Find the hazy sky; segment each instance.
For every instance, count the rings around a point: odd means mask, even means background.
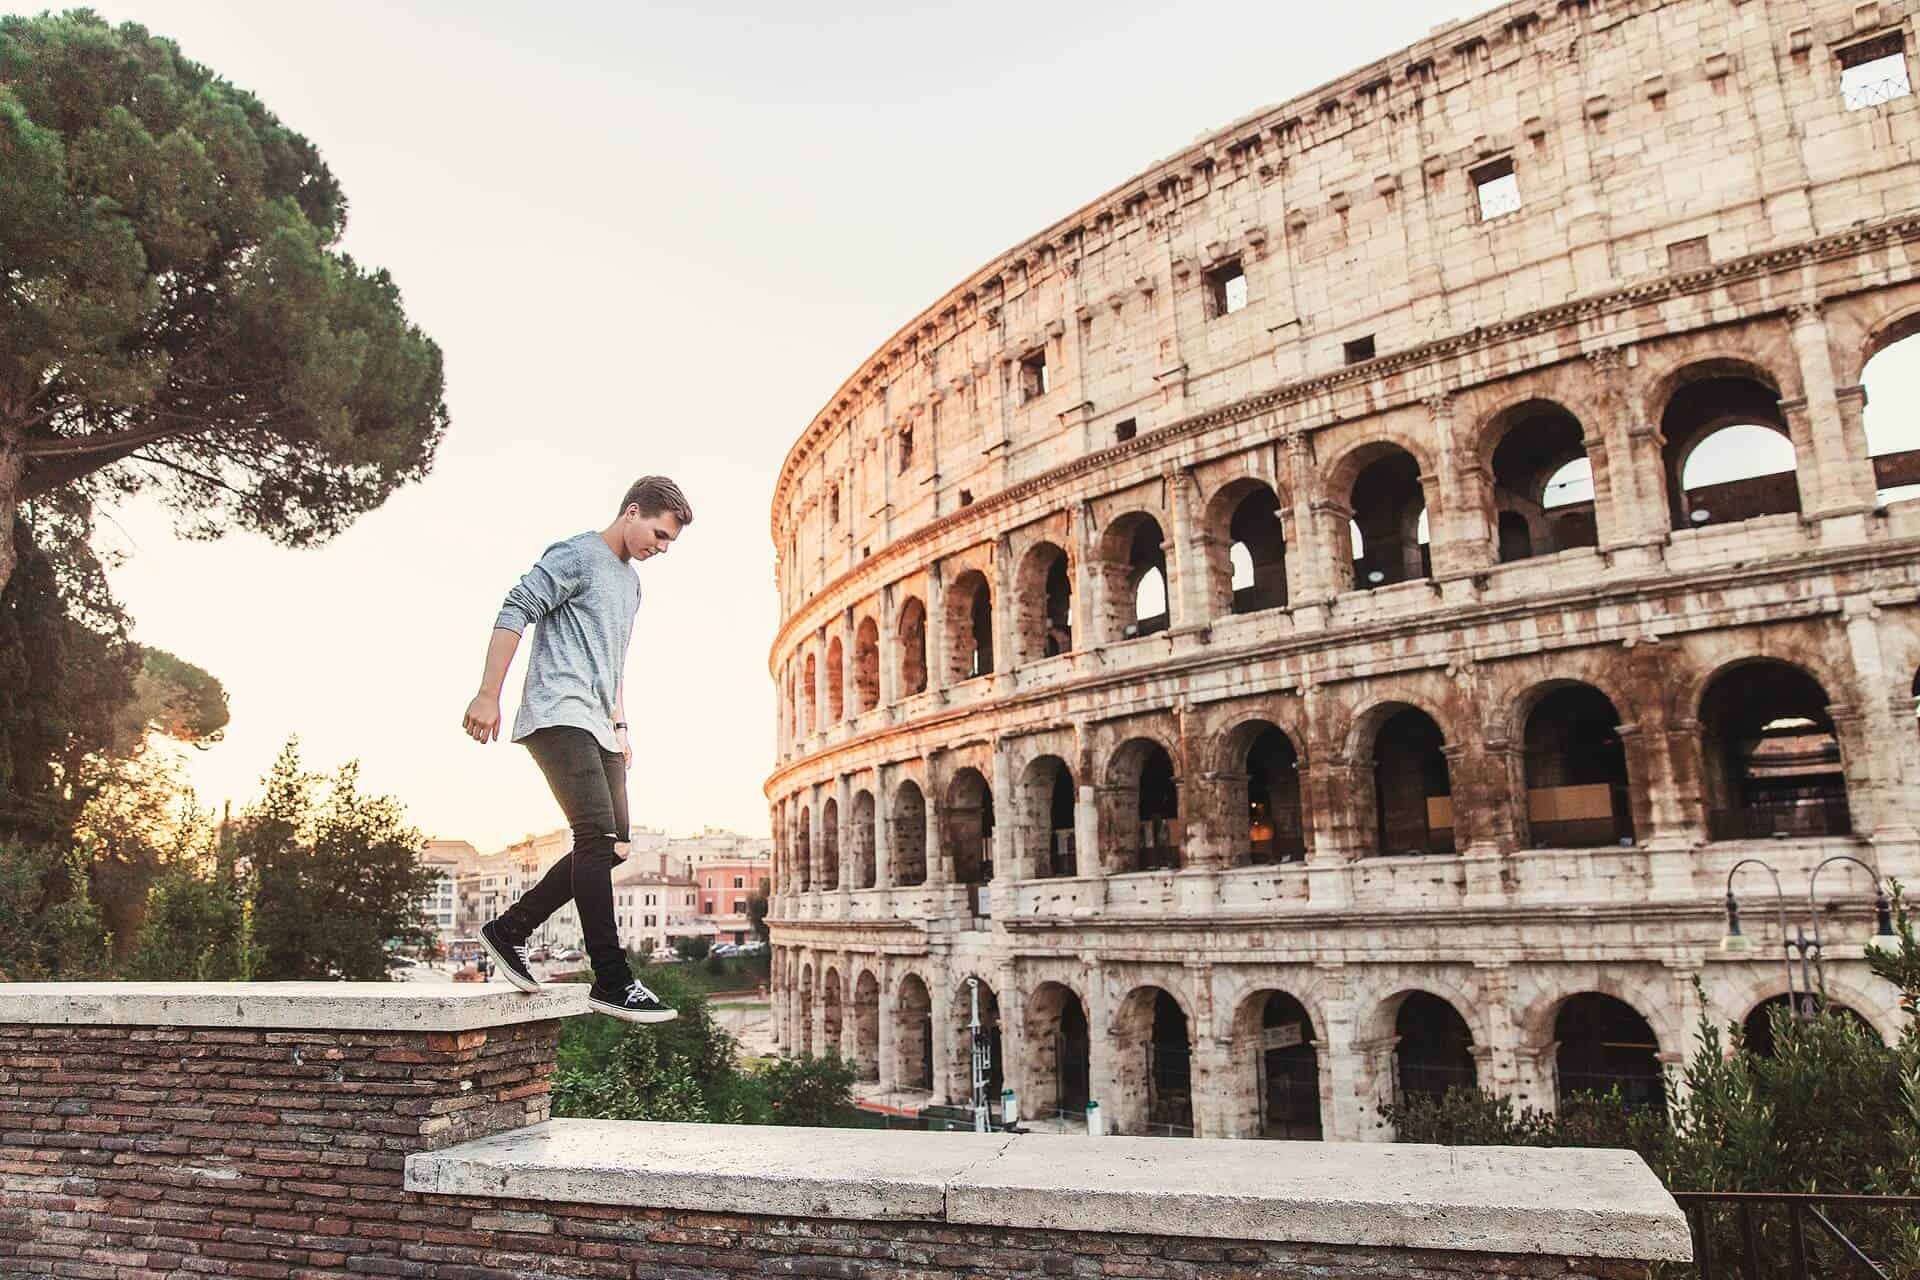
[[[203,800],[247,802],[284,737],[297,731],[311,766],[361,759],[365,786],[399,796],[427,834],[493,847],[561,821],[523,748],[474,744],[458,730],[500,597],[547,543],[605,523],[628,482],[649,471],[679,479],[698,519],[670,554],[646,565],[626,700],[635,729],[634,822],[681,831],[712,823],[764,835],[774,718],[766,655],[778,620],[767,506],[783,454],[842,379],[908,318],[989,258],[1215,127],[1320,84],[1486,6],[1457,0],[1380,0],[1350,12],[1278,3],[855,5],[351,2],[297,5],[235,0],[98,0],[99,13],[144,23],[264,102],[318,145],[352,202],[346,249],[393,272],[411,316],[445,349],[452,427],[432,474],[325,548],[294,553],[245,534],[207,545],[176,541],[165,512],[141,504],[112,513],[102,545],[130,553],[111,581],[137,621],[137,638],[207,667],[230,690],[233,720],[225,741],[192,762]],[[525,651],[508,680],[507,716],[517,703]]]

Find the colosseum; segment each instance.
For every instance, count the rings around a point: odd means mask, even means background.
[[[922,311],[849,376],[789,451],[771,505],[783,619],[769,657],[778,695],[773,928],[776,1039],[787,1053],[838,1051],[906,1110],[970,1096],[973,991],[993,1049],[988,1090],[1014,1089],[1022,1116],[1067,1127],[1095,1100],[1110,1132],[1385,1140],[1389,1101],[1468,1083],[1550,1110],[1572,1090],[1614,1086],[1641,1100],[1693,1052],[1700,1017],[1753,1026],[1789,991],[1781,928],[1819,927],[1828,994],[1888,1036],[1902,1015],[1864,961],[1877,873],[1919,881],[1920,440],[1867,414],[1868,363],[1920,329],[1920,114],[1906,55],[1920,1],[1525,0],[1441,29],[1407,49],[1205,137],[997,257]],[[1724,946],[1730,875],[1751,949]]]

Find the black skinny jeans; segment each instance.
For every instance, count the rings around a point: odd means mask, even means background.
[[[629,839],[629,819],[624,756],[604,751],[589,731],[571,726],[552,726],[536,730],[523,741],[542,771],[569,824],[573,839],[570,852],[557,861],[537,884],[499,918],[511,942],[524,942],[540,925],[571,898],[576,904],[588,956],[598,981],[623,984],[630,974],[617,931],[611,873],[621,860],[614,846]]]

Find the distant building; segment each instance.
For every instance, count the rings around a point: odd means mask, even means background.
[[[715,859],[695,866],[693,876],[699,887],[699,916],[712,924],[716,941],[745,942],[754,935],[748,912],[748,902],[771,875],[771,858],[756,858]]]
[[[458,916],[458,885],[460,874],[480,858],[478,852],[470,843],[463,841],[436,840],[427,842],[419,857],[421,865],[434,872],[435,879],[423,903],[423,910],[441,946],[445,948],[457,934]]]

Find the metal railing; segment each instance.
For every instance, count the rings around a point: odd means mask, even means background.
[[[1843,795],[1801,797],[1767,801],[1751,801],[1737,807],[1711,810],[1708,815],[1709,838],[1713,840],[1754,839],[1776,836],[1830,836],[1852,834],[1852,825],[1847,798]]]
[[[1836,1225],[1829,1211],[1909,1213],[1920,1211],[1920,1196],[1834,1195],[1769,1192],[1682,1192],[1672,1194],[1689,1219],[1699,1280],[1815,1280],[1819,1277],[1854,1277],[1892,1280],[1893,1273],[1876,1261]]]

